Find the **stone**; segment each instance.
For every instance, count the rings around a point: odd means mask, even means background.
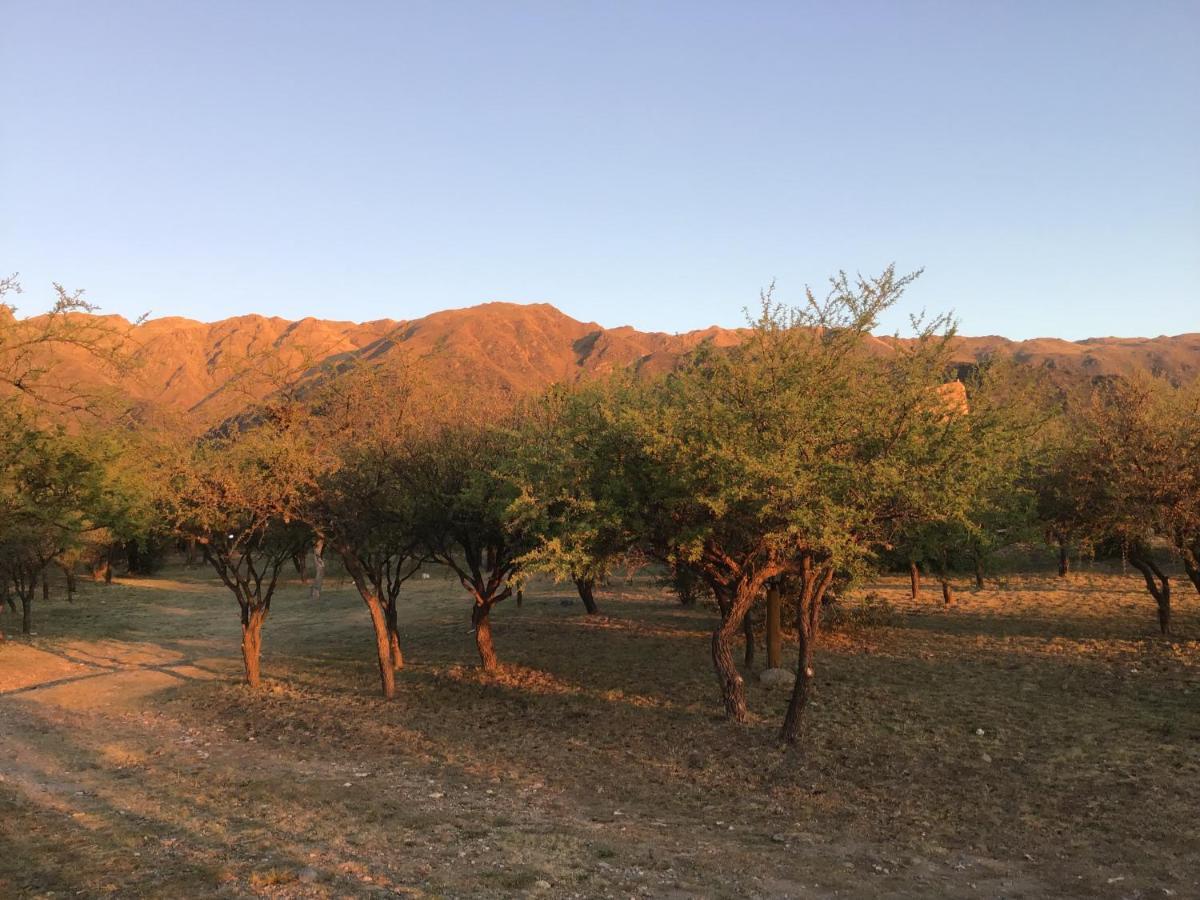
[[[760,682],[765,686],[771,688],[790,688],[794,685],[796,677],[795,673],[787,669],[781,668],[764,669],[759,675]]]

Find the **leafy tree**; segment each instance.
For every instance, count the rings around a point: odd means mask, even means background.
[[[472,625],[483,670],[495,670],[499,665],[492,638],[490,614],[495,605],[511,596],[517,588],[521,560],[534,546],[535,538],[516,511],[517,488],[505,474],[512,432],[497,424],[475,421],[468,417],[431,427],[413,446],[395,472],[413,499],[413,523],[428,557],[452,569],[472,599]]]
[[[823,599],[838,572],[848,577],[863,569],[904,523],[936,516],[952,486],[947,476],[947,434],[962,427],[938,394],[946,369],[950,330],[945,319],[916,323],[916,339],[910,343],[878,341],[869,335],[881,312],[895,303],[915,276],[898,277],[891,268],[874,279],[836,277],[823,299],[809,291],[805,307],[790,310],[764,295],[761,311],[744,343],[726,353],[704,348],[678,372],[647,389],[646,396],[628,408],[620,426],[637,434],[639,445],[632,482],[641,487],[639,532],[668,563],[685,565],[700,574],[715,595],[722,617],[712,636],[712,656],[727,714],[738,722],[747,716],[742,682],[730,649],[747,613],[769,582],[784,578],[794,591],[799,641],[798,677],[782,732],[785,740],[795,740],[814,671],[813,656]]]
[[[241,615],[243,656],[246,682],[253,687],[260,683],[261,636],[282,567],[309,538],[308,529],[300,523],[303,504],[315,482],[313,459],[306,439],[292,421],[268,416],[252,428],[234,429],[164,453],[160,465],[162,515],[176,535],[198,542],[204,557],[236,599]]]
[[[985,573],[998,551],[1035,536],[1037,527],[1036,504],[1033,477],[1042,431],[1053,411],[1041,399],[1046,394],[1036,374],[1010,359],[994,359],[975,369],[965,385],[952,381],[939,390],[947,415],[955,417],[955,428],[946,429],[941,435],[942,480],[954,486],[942,497],[943,506],[934,517],[921,518],[906,525],[894,539],[889,556],[905,559],[911,568],[914,599],[919,585],[918,564],[923,564],[938,575],[945,603],[953,599],[949,573],[961,567],[973,570],[977,588],[983,588]]]
[[[47,568],[53,561],[79,548],[89,534],[99,528],[104,510],[113,506],[102,467],[80,439],[67,434],[62,428],[37,428],[11,409],[0,413],[5,439],[0,444],[0,576],[7,595],[15,595],[22,605],[22,631],[28,634],[32,628],[32,604],[39,581],[44,587]]]
[[[407,367],[354,367],[324,385],[312,403],[315,411],[312,429],[332,458],[323,468],[306,515],[321,540],[337,551],[368,610],[374,629],[383,696],[391,698],[395,691],[395,672],[404,667],[397,623],[397,601],[403,583],[417,573],[425,559],[422,541],[416,527],[414,496],[406,482],[396,474],[404,464],[420,420],[418,391],[421,387]]]
[[[588,614],[597,614],[594,587],[608,578],[612,567],[636,545],[637,535],[629,527],[628,505],[635,502],[622,466],[630,450],[630,434],[611,426],[631,394],[629,376],[574,387],[556,386],[523,410],[513,440],[509,475],[521,491],[513,511],[521,525],[537,543],[520,561],[523,570],[547,572],[557,580],[573,581]]]
[[[1064,523],[1094,547],[1114,546],[1141,575],[1156,604],[1160,631],[1169,635],[1171,620],[1171,583],[1154,550],[1156,542],[1166,542],[1179,556],[1189,577],[1200,591],[1200,501],[1197,497],[1200,480],[1200,390],[1195,383],[1179,388],[1162,379],[1139,377],[1097,382],[1084,402],[1076,404],[1069,412],[1076,439],[1054,464],[1063,475],[1067,500],[1061,503]]]

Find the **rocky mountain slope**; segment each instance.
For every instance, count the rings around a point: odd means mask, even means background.
[[[441,311],[416,320],[356,323],[308,318],[297,321],[249,315],[208,323],[175,317],[155,319],[133,325],[115,316],[102,320],[136,350],[137,366],[121,375],[106,370],[85,352],[70,347],[56,351],[56,377],[96,389],[105,389],[133,404],[180,412],[209,421],[224,416],[323,362],[357,355],[374,361],[403,356],[420,359],[447,390],[467,390],[511,396],[538,390],[553,382],[571,382],[630,365],[653,372],[668,370],[681,355],[706,340],[725,347],[740,341],[741,331],[715,327],[681,334],[641,332],[629,327],[608,328],[575,320],[547,304],[489,303],[469,308]],[[1030,365],[1047,367],[1063,378],[1151,372],[1184,379],[1200,373],[1200,333],[1154,338],[1095,338],[1074,342],[1045,338],[1017,342],[998,337],[963,337],[956,341],[956,361],[967,365],[993,353],[1011,354]]]

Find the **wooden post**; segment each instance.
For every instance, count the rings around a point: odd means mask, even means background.
[[[766,622],[767,666],[772,669],[781,667],[781,595],[777,585],[772,584],[766,591],[766,603],[767,607]]]

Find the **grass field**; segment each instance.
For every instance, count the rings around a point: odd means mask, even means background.
[[[264,687],[256,692],[239,685],[238,624],[233,598],[201,569],[170,568],[158,578],[85,586],[77,600],[35,604],[35,637],[0,644],[0,897],[397,896],[710,897],[1134,897],[1200,897],[1200,602],[1179,583],[1174,639],[1158,638],[1152,602],[1133,577],[1099,573],[1013,577],[1002,587],[960,592],[957,605],[944,609],[934,589],[913,603],[901,578],[868,585],[896,607],[889,621],[827,633],[818,655],[819,688],[798,750],[783,750],[774,739],[787,697],[748,678],[752,722],[740,731],[723,721],[706,641],[715,613],[675,605],[645,576],[601,593],[602,617],[588,618],[564,587],[534,586],[521,609],[506,601],[493,616],[504,673],[490,678],[477,673],[464,592],[439,574],[415,584],[400,609],[407,666],[391,704],[380,700],[367,615],[356,593],[336,581],[317,604],[298,583],[284,587],[265,628]]]

